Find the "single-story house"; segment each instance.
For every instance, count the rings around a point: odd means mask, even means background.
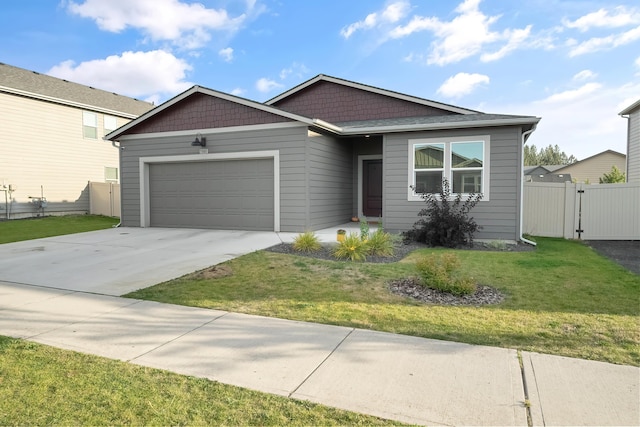
[[[623,174],[626,170],[626,155],[612,150],[606,150],[584,159],[557,169],[552,173],[559,174],[570,174],[576,182],[583,183],[598,184],[601,177],[606,173],[610,173],[613,166],[616,166]]]
[[[562,168],[566,165],[537,165],[535,166],[525,166],[524,170],[525,182],[549,182],[562,183],[567,181],[571,182],[572,178],[570,174],[557,174],[553,172]]]
[[[382,220],[387,231],[409,230],[425,205],[417,191],[435,191],[444,177],[449,180],[455,193],[481,192],[484,197],[471,214],[482,227],[476,238],[514,241],[521,238],[523,171],[523,146],[539,121],[539,117],[485,113],[324,75],[319,75],[263,103],[198,86],[191,88],[107,135],[121,147],[120,162],[122,189],[122,222],[123,226],[208,228],[294,232],[322,229],[343,224],[353,217]]]
[[[626,176],[627,182],[640,182],[640,99],[619,113],[620,116],[628,118],[627,149],[627,155]]]
[[[0,219],[10,219],[46,215],[56,215],[89,212],[90,204],[88,182],[119,182],[119,150],[108,141],[103,140],[103,136],[153,108],[152,104],[28,70],[0,63],[0,185]]]

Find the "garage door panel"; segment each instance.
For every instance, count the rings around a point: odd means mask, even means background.
[[[151,164],[149,172],[150,207],[150,218],[151,226],[253,230],[274,230],[273,160],[269,159],[232,160],[182,163],[165,163]]]

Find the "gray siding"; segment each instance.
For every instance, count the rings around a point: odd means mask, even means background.
[[[471,211],[471,215],[483,229],[474,237],[483,239],[517,240],[519,236],[520,201],[520,179],[519,166],[521,162],[521,127],[502,127],[451,131],[440,131],[390,135],[385,136],[383,147],[384,160],[383,165],[384,182],[383,187],[384,196],[383,215],[386,228],[391,231],[402,231],[410,229],[417,219],[418,212],[425,206],[424,202],[407,201],[408,182],[408,139],[451,137],[481,135],[490,135],[490,201],[482,201]]]
[[[309,228],[306,194],[305,154],[307,138],[307,126],[296,127],[204,135],[207,139],[207,148],[210,153],[224,153],[271,150],[280,150],[281,231],[297,232]],[[121,150],[121,172],[122,224],[126,226],[140,226],[140,196],[139,157],[197,154],[199,149],[190,145],[191,139],[183,137],[171,137],[169,138],[139,139],[124,141],[120,144],[126,149]]]
[[[313,230],[320,229],[348,222],[352,216],[353,190],[352,163],[352,148],[348,140],[341,140],[328,136],[310,132],[308,140],[308,154],[307,158],[309,211],[309,229]]]
[[[640,182],[640,107],[630,114],[628,121],[628,135],[627,158],[627,182]]]

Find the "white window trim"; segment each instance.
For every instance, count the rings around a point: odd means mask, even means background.
[[[241,152],[229,153],[196,154],[169,156],[165,156],[143,157],[139,158],[140,202],[140,227],[150,227],[150,202],[149,175],[150,165],[156,163],[176,163],[231,160],[254,159],[273,159],[274,171],[274,232],[280,232],[280,162],[278,150],[270,150],[266,151]]]
[[[444,154],[445,162],[443,176],[448,179],[450,183],[452,182],[451,153],[451,143],[464,142],[475,142],[482,141],[484,144],[484,155],[482,173],[483,201],[490,201],[490,135],[471,135],[473,136],[433,138],[408,139],[408,174],[407,197],[407,201],[421,202],[423,200],[420,194],[416,194],[410,187],[415,185],[415,174],[414,170],[415,160],[415,145],[442,144],[446,145]],[[467,195],[463,192],[463,196]]]

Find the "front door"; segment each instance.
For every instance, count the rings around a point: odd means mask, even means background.
[[[363,170],[362,175],[363,179],[362,183],[363,211],[363,215],[367,217],[382,217],[382,159],[376,159],[374,160],[363,160],[362,163]]]

